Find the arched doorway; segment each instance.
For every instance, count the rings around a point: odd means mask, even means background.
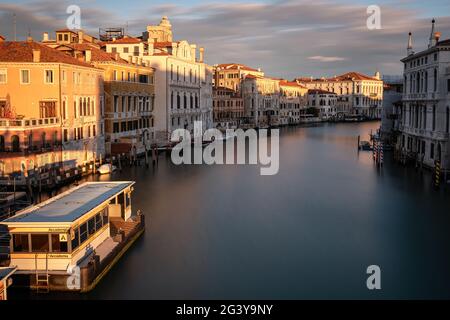
[[[18,136],[16,135],[15,135],[11,137],[11,147],[13,152],[19,152],[20,150],[20,141]]]

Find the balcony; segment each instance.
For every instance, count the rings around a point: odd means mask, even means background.
[[[29,119],[12,119],[0,118],[0,127],[9,128],[18,128],[27,129],[43,127],[49,127],[58,126],[60,123],[60,119],[57,117],[53,117],[51,118]]]

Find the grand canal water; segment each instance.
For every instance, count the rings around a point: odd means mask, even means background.
[[[307,299],[450,298],[450,187],[436,192],[431,185],[431,175],[395,164],[387,153],[384,169],[375,168],[369,152],[357,152],[357,135],[368,141],[368,133],[380,126],[377,122],[356,124],[322,124],[314,126],[282,129],[280,136],[280,171],[276,176],[260,176],[258,166],[176,166],[162,156],[156,169],[141,167],[127,168],[111,177],[115,180],[136,180],[133,202],[134,210],[141,209],[147,217],[146,232],[86,299]],[[366,286],[366,267],[374,264],[380,266],[382,291],[369,291]]]

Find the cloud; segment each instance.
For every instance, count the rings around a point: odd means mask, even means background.
[[[81,2],[83,28],[95,35],[99,27],[128,25],[128,33],[139,36],[147,24],[158,24],[162,15],[168,15],[173,27],[175,40],[185,39],[206,48],[206,57],[208,64],[238,62],[261,68],[269,75],[290,79],[300,76],[326,76],[352,71],[358,71],[373,75],[376,69],[385,74],[402,74],[402,65],[399,60],[406,55],[407,32],[412,31],[414,36],[414,51],[425,49],[430,30],[430,17],[425,17],[418,0],[396,2],[384,1],[381,10],[382,30],[369,30],[366,25],[367,15],[367,5],[348,0],[318,0],[314,1],[298,0],[242,0],[238,2],[226,3],[214,0],[183,4],[176,3],[152,4],[144,2],[124,10],[125,6],[111,0],[106,6],[104,1],[89,2],[85,0]],[[0,30],[11,38],[11,11],[16,12],[18,23],[18,34],[24,39],[30,27],[33,37],[39,37],[42,32],[56,29],[65,25],[67,1],[35,0],[24,5],[1,3],[0,8]],[[438,17],[437,29],[443,33],[443,38],[449,38],[450,16]],[[427,6],[433,6],[433,1],[428,1]],[[449,11],[441,10],[442,15]]]
[[[343,61],[347,60],[347,59],[343,57],[321,56],[312,56],[307,58],[310,60],[316,60],[322,62],[330,62]]]

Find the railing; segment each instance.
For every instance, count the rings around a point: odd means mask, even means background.
[[[59,125],[60,121],[60,118],[56,117],[50,117],[52,118],[26,119],[12,119],[0,118],[0,127],[19,127],[24,128],[48,126],[52,126]]]

